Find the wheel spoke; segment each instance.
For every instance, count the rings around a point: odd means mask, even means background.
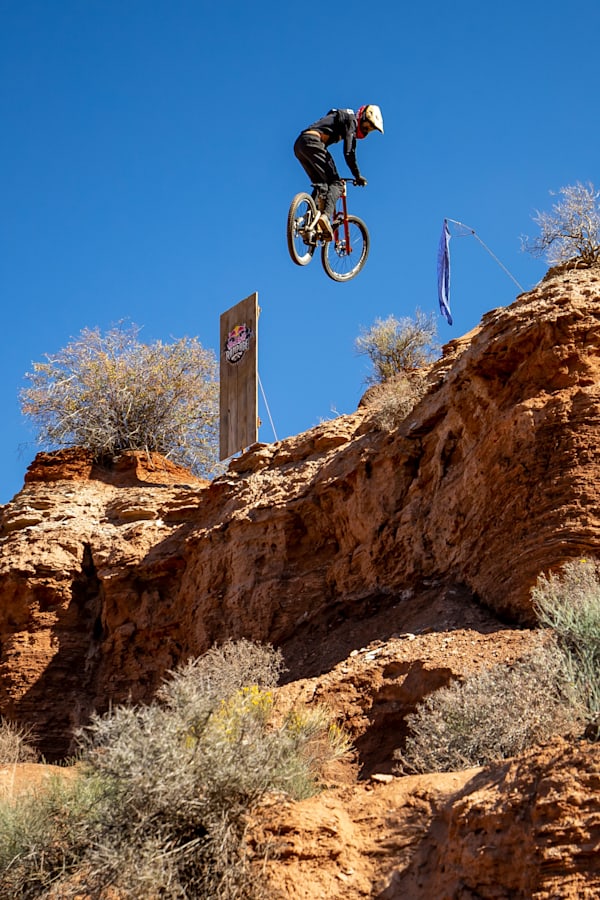
[[[369,235],[365,223],[356,217],[348,216],[348,233],[342,223],[335,232],[334,240],[325,245],[322,252],[322,261],[325,271],[333,280],[340,281],[350,280],[361,270],[365,263],[369,252]]]
[[[311,197],[306,194],[298,194],[293,200],[288,214],[287,231],[288,250],[292,259],[297,265],[306,265],[312,258],[316,245],[310,242],[310,225],[316,214],[316,208]]]

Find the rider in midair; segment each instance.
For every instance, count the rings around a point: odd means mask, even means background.
[[[319,225],[326,240],[334,238],[331,222],[336,203],[343,191],[343,182],[340,178],[333,158],[328,149],[330,145],[344,140],[343,151],[344,157],[357,185],[366,186],[367,180],[361,175],[356,158],[356,140],[365,138],[373,129],[384,133],[382,113],[379,106],[371,104],[360,107],[356,113],[350,109],[331,109],[326,115],[301,132],[294,145],[294,153],[314,186],[313,196],[321,213]]]

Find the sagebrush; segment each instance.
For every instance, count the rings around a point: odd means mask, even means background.
[[[298,798],[317,791],[323,764],[347,751],[347,740],[322,711],[276,714],[273,690],[282,668],[281,654],[270,648],[244,641],[230,642],[181,667],[163,684],[155,703],[145,707],[121,706],[94,720],[81,736],[81,783],[95,799],[82,813],[82,802],[64,801],[67,811],[53,826],[46,823],[36,838],[25,828],[11,845],[12,864],[3,863],[13,893],[0,896],[34,897],[58,877],[63,897],[69,897],[69,875],[77,870],[74,892],[85,890],[96,897],[110,887],[121,897],[168,898],[205,897],[226,900],[264,896],[265,889],[246,860],[244,836],[249,813],[267,792],[276,789]],[[44,846],[62,847],[62,862],[53,851],[44,864]]]
[[[125,449],[157,452],[201,475],[211,474],[217,463],[218,423],[218,366],[214,353],[204,348],[196,338],[184,338],[168,344],[162,342],[144,343],[139,340],[139,327],[122,323],[104,334],[98,329],[85,329],[62,350],[33,365],[32,371],[25,375],[30,385],[21,391],[21,409],[36,429],[38,443],[45,449],[53,450],[71,446],[81,446],[90,450],[97,459],[112,459]]]
[[[540,741],[569,729],[578,721],[579,709],[569,683],[566,659],[553,640],[542,642],[527,656],[511,665],[498,665],[450,684],[430,694],[406,720],[409,730],[404,748],[395,752],[399,773],[413,772],[452,771],[485,764],[514,755]]]
[[[541,574],[532,592],[534,607],[541,624],[552,630],[566,656],[569,674],[592,718],[600,716],[600,563],[596,560],[584,558],[567,562],[560,573]]]

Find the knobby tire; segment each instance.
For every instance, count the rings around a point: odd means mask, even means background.
[[[287,237],[288,249],[293,262],[298,265],[303,266],[307,265],[312,259],[316,245],[305,243],[301,230],[305,228],[316,218],[317,210],[313,198],[308,194],[303,192],[296,195],[293,199],[289,209],[287,223]]]
[[[366,224],[359,218],[349,214],[347,218],[350,235],[351,252],[347,253],[344,226],[343,222],[335,232],[335,239],[324,244],[322,248],[322,265],[327,275],[335,281],[340,282],[348,281],[353,278],[361,271],[365,264],[369,253],[370,243],[370,237]]]

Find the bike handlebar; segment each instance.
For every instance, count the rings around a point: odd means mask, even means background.
[[[342,177],[338,180],[345,182],[350,182],[354,184],[356,184],[356,179],[353,177]],[[313,186],[315,186],[313,182]]]

